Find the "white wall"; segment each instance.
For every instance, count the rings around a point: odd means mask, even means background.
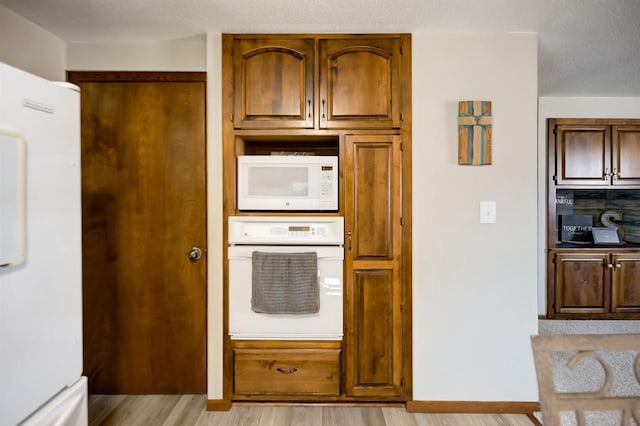
[[[31,22],[26,20],[0,4],[0,61],[49,80],[62,81],[66,79],[65,71],[66,47],[64,41]]]
[[[205,35],[200,35],[182,39],[148,43],[70,43],[67,47],[67,70],[73,70],[150,71],[205,71],[207,66],[206,45],[206,39]]]
[[[417,33],[413,36],[413,253],[413,362],[414,400],[511,401],[537,401],[538,395],[529,336],[537,333],[536,223],[537,217],[537,136],[537,40],[535,34],[447,34]],[[461,100],[491,100],[493,112],[493,166],[457,166],[457,103]],[[479,205],[481,201],[497,201],[497,224],[479,224]]]
[[[636,118],[640,117],[640,98],[624,98],[614,97],[608,98],[602,97],[598,98],[584,97],[540,97],[538,108],[538,185],[539,189],[538,204],[539,215],[538,234],[539,238],[538,245],[538,308],[539,314],[546,314],[546,258],[545,254],[547,221],[546,220],[546,203],[547,191],[546,186],[547,136],[546,123],[549,118]]]
[[[208,323],[207,381],[208,399],[218,400],[223,398],[223,263],[223,222],[222,153],[222,37],[220,33],[209,33],[207,37],[207,66],[208,78],[207,105],[207,175],[208,207]]]

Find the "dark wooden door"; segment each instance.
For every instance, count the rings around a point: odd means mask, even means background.
[[[320,128],[400,128],[400,68],[401,42],[400,38],[354,38],[319,40],[319,54]]]
[[[402,242],[400,222],[401,213],[400,182],[401,170],[400,137],[391,135],[379,136],[359,136],[351,135],[346,140],[345,191],[346,204],[345,211],[346,251],[345,294],[346,352],[345,389],[348,396],[399,397],[403,396],[402,377],[403,366],[402,353],[402,341],[403,323],[402,319],[401,247]]]
[[[555,313],[604,313],[608,312],[610,289],[610,280],[609,255],[605,253],[558,253],[555,257]]]
[[[612,254],[612,282],[611,311],[614,313],[640,313],[640,253],[622,253],[620,254]]]
[[[312,128],[314,124],[313,116],[314,58],[314,40],[310,38],[267,38],[263,39],[235,39],[233,47],[234,79],[234,124],[236,128]]]
[[[557,125],[555,129],[556,137],[556,184],[561,185],[583,185],[606,186],[610,185],[611,165],[610,126],[606,125]]]
[[[613,126],[612,131],[612,183],[617,186],[630,185],[640,185],[640,125],[626,125],[624,126]]]
[[[150,74],[142,73],[69,73],[69,80],[81,86],[83,234],[84,366],[91,393],[158,393],[167,394],[204,393],[206,388],[206,227],[205,180],[205,75],[201,73]],[[193,262],[187,257],[192,247],[199,247],[204,254],[200,260]]]

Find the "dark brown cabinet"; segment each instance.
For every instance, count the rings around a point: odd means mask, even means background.
[[[637,199],[640,194],[640,119],[579,119],[557,118],[548,121],[548,178],[547,231],[548,262],[547,283],[547,317],[575,319],[640,319],[640,242],[636,232]],[[590,215],[593,226],[611,226],[609,218],[617,218],[613,225],[627,229],[624,245],[618,246],[597,245],[589,240],[570,243],[571,238],[561,238],[560,227],[566,219],[573,219],[576,224],[578,219],[560,215]]]
[[[556,167],[554,177],[556,185],[561,186],[596,186],[595,187],[640,185],[640,125],[610,125],[596,121],[592,123],[585,120],[566,120],[564,124],[552,123],[552,130],[555,141],[555,160],[552,164]]]
[[[555,253],[552,258],[555,269],[555,293],[553,311],[559,314],[589,314],[593,313],[604,314],[609,304],[610,290],[610,277],[607,268],[609,254],[599,253],[589,253],[571,252],[569,253]]]
[[[610,269],[611,284],[611,313],[640,313],[640,252],[632,252],[630,253],[621,253],[611,254],[611,263],[606,266]]]
[[[550,294],[552,318],[598,318],[605,319],[624,318],[626,314],[640,314],[640,251],[626,252],[622,251],[610,252],[594,250],[588,251],[573,251],[552,252],[550,258],[554,272],[554,288]]]
[[[629,186],[633,185],[640,186],[640,124],[635,125],[614,125],[611,132],[612,138],[612,160],[611,179],[612,185],[621,186]]]
[[[384,36],[370,37],[317,38],[264,36],[237,36],[233,43],[233,117],[234,127],[240,129],[374,129],[399,128],[401,120],[401,38]]]
[[[345,230],[347,235],[345,257],[346,369],[345,386],[348,396],[402,396],[402,298],[400,273],[401,269],[401,227],[400,180],[401,172],[400,137],[395,135],[381,136],[347,136],[345,162],[345,189],[346,201]]]

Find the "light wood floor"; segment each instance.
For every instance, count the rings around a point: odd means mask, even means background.
[[[437,414],[407,413],[404,408],[376,407],[296,406],[275,406],[267,405],[245,406],[233,406],[229,412],[205,412],[206,395],[90,395],[89,400],[89,425],[113,425],[136,426],[146,425],[207,426],[372,426],[506,426],[529,426],[533,424],[526,415],[502,414]]]

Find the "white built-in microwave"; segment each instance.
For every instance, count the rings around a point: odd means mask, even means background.
[[[302,210],[325,211],[338,210],[338,158],[333,156],[280,155],[248,155],[238,156],[237,165],[237,206],[239,210]]]

